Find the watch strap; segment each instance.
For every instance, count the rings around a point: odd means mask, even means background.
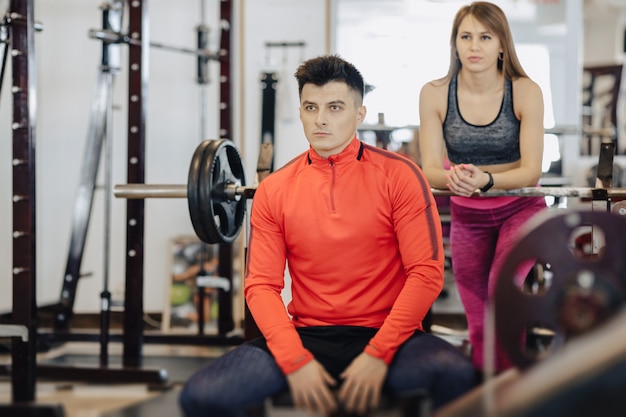
[[[480,189],[481,192],[486,192],[493,187],[494,183],[492,174],[490,172],[486,171],[484,172],[488,175],[489,179],[487,184],[481,188]]]

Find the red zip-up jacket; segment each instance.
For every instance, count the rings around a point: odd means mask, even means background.
[[[444,259],[440,219],[431,189],[420,168],[406,157],[362,143],[356,137],[341,153],[324,159],[311,148],[259,183],[253,199],[244,292],[249,309],[270,350],[285,375],[294,372],[314,357],[303,346],[294,327],[313,326],[360,326],[379,329],[366,348],[367,353],[389,364],[398,348],[417,329],[422,329],[422,320],[443,287]],[[285,264],[291,277],[292,299],[286,310],[280,293],[284,286]]]

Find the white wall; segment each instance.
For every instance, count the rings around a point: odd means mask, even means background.
[[[624,62],[624,34],[626,30],[626,2],[610,0],[585,0],[584,5],[584,23],[586,34],[584,41],[584,62],[586,66],[597,65],[604,65]]]
[[[254,178],[261,140],[261,107],[262,93],[260,80],[263,72],[275,72],[278,77],[276,96],[276,108],[275,167],[279,167],[307,148],[308,144],[302,130],[298,114],[299,101],[296,81],[293,74],[302,60],[326,53],[327,35],[326,8],[328,0],[318,0],[303,2],[284,0],[250,0],[245,2],[243,10],[244,45],[245,51],[243,66],[243,81],[245,88],[240,105],[243,112],[242,138],[246,138],[242,148],[245,152],[246,180],[251,184]],[[304,48],[293,47],[287,48],[265,48],[267,43],[289,42],[305,42]]]
[[[36,146],[37,240],[37,297],[40,305],[58,302],[67,260],[71,229],[72,209],[77,189],[89,123],[90,107],[99,70],[101,43],[88,37],[89,29],[101,29],[100,0],[56,0],[35,2],[35,19],[44,25],[44,30],[36,35],[38,86]],[[261,104],[259,73],[265,69],[263,45],[267,41],[304,41],[307,45],[301,56],[290,58],[285,83],[296,84],[292,75],[300,59],[324,53],[326,42],[326,0],[315,0],[304,3],[285,0],[234,0],[233,50],[234,116],[233,139],[242,152],[250,184],[256,167],[260,138]],[[200,139],[200,108],[194,56],[151,48],[146,128],[146,183],[186,184],[189,161]],[[176,236],[193,233],[185,200],[146,200],[145,271],[144,307],[148,311],[160,311],[164,305],[166,284],[169,279],[169,240]],[[12,117],[11,70],[6,73],[0,104],[0,205],[3,220],[0,225],[0,312],[11,311],[12,266],[12,171],[10,161],[12,146],[10,123]],[[201,21],[199,1],[186,0],[175,3],[163,0],[143,1],[148,10],[151,41],[188,48],[196,47],[196,27]],[[94,274],[79,281],[75,309],[77,313],[99,311],[99,297],[103,281],[103,227],[104,195],[101,189],[97,192],[81,271]],[[127,51],[125,46],[122,50],[122,70],[116,78],[114,98],[114,184],[126,183]],[[112,206],[110,288],[115,299],[123,297],[125,269],[125,200],[114,198]],[[305,148],[306,143],[297,118],[297,89],[292,89],[291,94],[293,114],[277,124],[277,164],[283,163]],[[219,65],[212,63],[212,80],[207,93],[206,129],[208,138],[218,138],[219,94]],[[207,0],[205,19],[210,28],[210,49],[215,50],[219,44],[219,0]],[[240,62],[245,63],[245,71],[240,72]],[[241,17],[245,30],[238,24]]]

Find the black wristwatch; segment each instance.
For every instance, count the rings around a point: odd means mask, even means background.
[[[486,171],[484,172],[488,175],[489,179],[487,184],[481,188],[480,189],[481,192],[486,192],[493,187],[494,183],[492,174],[490,172]]]

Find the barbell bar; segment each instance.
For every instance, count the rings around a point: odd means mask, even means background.
[[[195,150],[189,167],[187,184],[130,184],[116,185],[113,191],[115,197],[129,199],[166,198],[187,198],[192,225],[198,237],[206,243],[231,243],[237,236],[245,219],[246,200],[254,197],[256,187],[245,186],[245,175],[241,158],[233,142],[227,139],[203,140]],[[609,198],[626,198],[626,188],[601,189],[588,187],[525,187],[511,190],[490,190],[485,193],[477,192],[472,196],[481,197],[511,196],[526,197],[544,197],[548,196],[598,199]],[[431,190],[435,196],[454,196],[449,190]]]
[[[591,198],[601,199],[608,197],[609,198],[615,198],[626,197],[626,188],[610,188],[574,187],[523,187],[518,189],[502,190],[493,189],[486,192],[477,191],[471,196],[476,197],[497,197],[501,196],[518,197],[543,197],[552,196],[556,197]],[[435,196],[454,196],[455,194],[448,190],[437,190],[433,189],[432,191]]]
[[[529,197],[543,197],[547,196],[562,197],[585,198],[594,198],[594,190],[605,191],[604,189],[598,189],[587,187],[524,187],[522,188],[507,190],[491,190],[487,193],[475,192],[472,196],[479,197],[514,196]],[[182,184],[126,184],[122,185],[118,185],[114,188],[115,196],[119,198],[134,199],[157,198],[187,198],[187,186]],[[256,188],[248,186],[237,186],[230,184],[225,186],[229,194],[235,196],[242,196],[245,198],[253,198]],[[618,188],[606,189],[606,194],[610,197],[617,198],[622,198],[626,197],[626,189]],[[446,190],[433,189],[432,191],[434,196],[454,196],[455,194]]]
[[[174,199],[186,199],[188,195],[187,185],[179,184],[125,184],[123,185],[117,185],[114,189],[115,196],[119,198],[130,199],[151,199],[155,198]],[[256,187],[244,186],[237,186],[233,184],[225,184],[225,193],[229,196],[233,197],[226,197],[231,199],[242,198],[252,198],[256,190]]]
[[[104,29],[102,30],[90,29],[88,33],[89,37],[95,39],[103,41],[104,43],[115,44],[124,43],[136,46],[141,46],[142,44],[141,39],[136,39],[124,34],[110,30]],[[151,41],[148,46],[174,52],[191,54],[200,57],[215,60],[220,60],[220,53],[215,53],[205,49],[193,49],[182,47],[168,45]]]

